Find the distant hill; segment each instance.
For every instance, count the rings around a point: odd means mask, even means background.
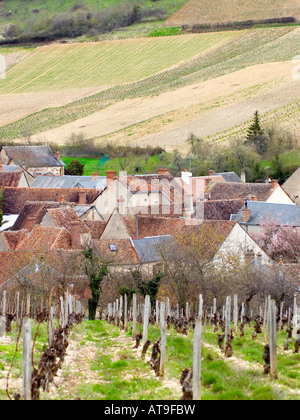
[[[165,21],[165,26],[177,26],[186,25],[190,26],[197,25],[209,25],[216,26],[222,24],[230,24],[238,22],[245,22],[250,21],[259,22],[273,20],[290,20],[300,21],[300,4],[299,0],[254,0],[250,1],[240,0],[190,0]]]
[[[116,30],[138,24],[142,25],[147,23],[151,27],[154,22],[160,22],[170,16],[184,4],[187,0],[102,0],[70,0],[66,1],[56,0],[0,0],[0,43],[27,42],[34,41],[45,42],[62,38],[76,38],[84,35],[94,39],[100,34],[109,33]]]

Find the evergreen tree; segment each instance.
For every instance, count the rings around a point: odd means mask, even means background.
[[[248,144],[252,144],[255,146],[256,150],[260,155],[266,152],[268,148],[268,145],[267,138],[264,133],[263,129],[261,128],[260,119],[258,111],[256,111],[255,110],[253,123],[250,126],[247,131],[246,139],[245,143]]]

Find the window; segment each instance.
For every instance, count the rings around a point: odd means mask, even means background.
[[[117,251],[117,246],[114,244],[109,244],[110,251],[115,252]]]

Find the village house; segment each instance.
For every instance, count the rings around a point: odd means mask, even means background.
[[[232,220],[239,222],[245,229],[251,235],[259,233],[261,231],[263,222],[274,221],[279,226],[283,226],[300,227],[300,208],[294,204],[281,204],[264,202],[254,201],[246,201],[243,207],[236,215],[232,216]]]
[[[100,191],[104,190],[107,184],[107,180],[106,176],[100,176],[96,173],[89,176],[84,176],[64,175],[57,177],[50,176],[44,175],[37,175],[31,185],[31,187],[36,188],[67,188],[65,189],[74,188],[78,188],[89,189],[94,188]]]
[[[33,179],[30,174],[26,171],[19,169],[17,169],[21,167],[14,166],[12,167],[16,169],[13,171],[4,170],[9,167],[8,166],[4,167],[4,166],[0,164],[0,189],[1,189],[8,187],[23,188],[28,188],[30,185],[30,177]]]
[[[217,173],[213,170],[210,170],[208,176],[193,176],[192,173],[185,170],[181,172],[181,177],[177,177],[173,178],[179,183],[180,187],[184,189],[188,195],[192,195],[194,203],[204,199],[204,195],[208,187],[211,182],[216,183],[222,183],[233,182],[238,183],[245,182],[245,177],[241,178],[234,172],[229,172]]]
[[[239,223],[227,221],[202,221],[194,220],[192,224],[191,221],[182,218],[154,217],[142,215],[128,216],[124,216],[115,208],[108,221],[101,236],[100,241],[105,240],[113,246],[116,241],[126,241],[130,240],[136,249],[140,259],[148,270],[157,271],[157,267],[162,261],[158,259],[157,245],[164,243],[165,246],[171,242],[173,243],[186,233],[191,233],[207,244],[207,249],[211,251],[211,261],[213,265],[223,264],[225,259],[234,256],[241,261],[252,256],[253,258],[259,254],[263,264],[270,264],[271,260],[256,242],[251,237]],[[217,241],[210,250],[210,241],[212,237]],[[116,252],[118,247],[113,247]]]
[[[300,168],[298,168],[285,182],[282,186],[282,187],[286,192],[295,202],[299,207],[300,205]]]
[[[159,169],[157,174],[147,175],[128,175],[121,172],[118,177],[115,171],[107,171],[107,186],[99,195],[93,203],[93,204],[104,219],[107,220],[116,207],[122,214],[135,213],[144,210],[148,213],[149,208],[162,208],[166,211],[166,215],[170,215],[171,211],[170,208],[173,207],[173,213],[182,216],[185,210],[193,213],[193,202],[192,197],[186,194],[176,181],[166,169]]]
[[[279,184],[277,180],[273,180],[269,183],[215,183],[213,182],[209,184],[205,192],[205,199],[209,200],[235,200],[239,199],[265,202],[269,203],[286,204],[294,204],[294,202]]]
[[[64,171],[65,163],[61,160],[59,151],[54,154],[49,146],[44,145],[42,146],[3,146],[0,155],[0,163],[3,165],[21,165],[27,171],[34,176],[41,174],[51,174],[57,176],[64,175]]]

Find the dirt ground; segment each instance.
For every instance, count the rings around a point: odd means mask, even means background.
[[[204,137],[220,132],[250,120],[256,110],[265,113],[299,99],[299,92],[300,80],[293,80],[292,71],[296,64],[290,62],[280,62],[252,66],[230,74],[151,97],[128,99],[117,103],[89,116],[57,128],[32,136],[32,141],[51,142],[63,145],[72,133],[82,134],[87,138],[101,138],[105,141],[111,141],[119,143],[144,144],[159,145],[170,150],[181,146],[191,132],[199,136]]]
[[[47,108],[59,107],[93,94],[99,92],[104,88],[95,89],[95,87],[88,87],[79,89],[75,88],[52,92],[12,94],[4,94],[0,95],[0,127],[20,119]]]

